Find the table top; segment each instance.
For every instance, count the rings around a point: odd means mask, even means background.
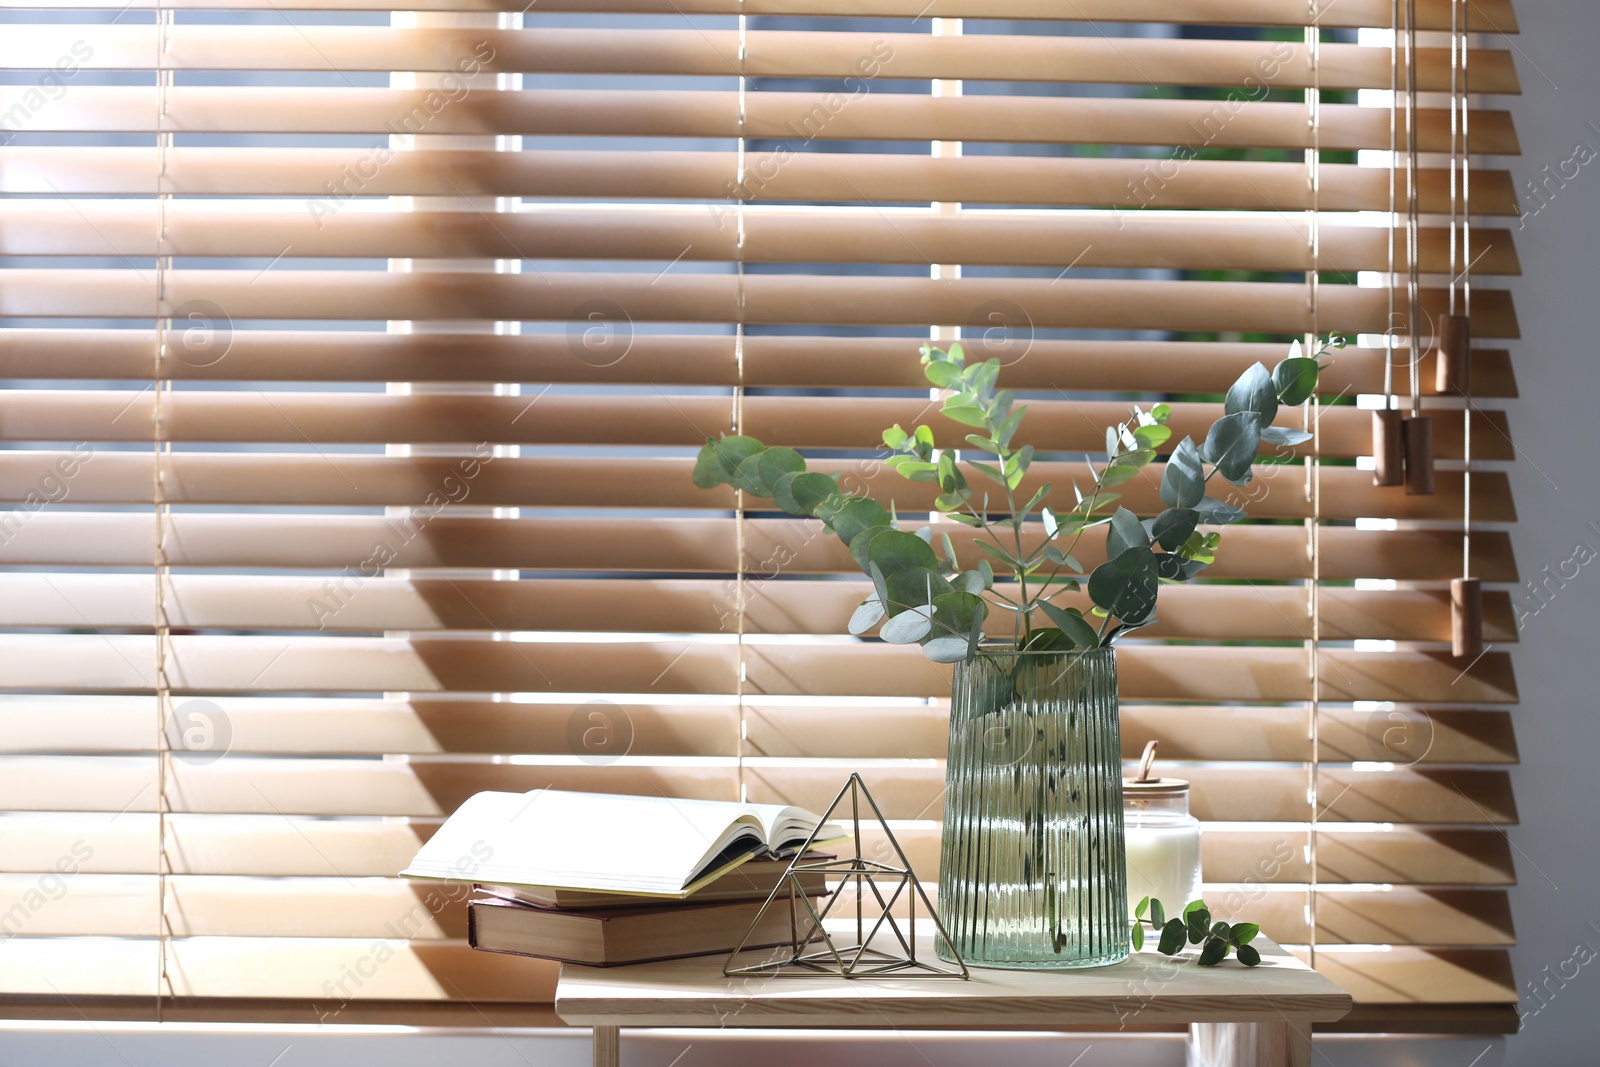
[[[1261,935],[1253,943],[1261,953],[1261,965],[1250,969],[1232,960],[1213,968],[1198,968],[1192,950],[1179,958],[1162,956],[1149,948],[1116,965],[1082,970],[1035,971],[969,968],[971,979],[948,978],[724,977],[724,954],[608,968],[563,964],[555,997],[557,1015],[572,1025],[602,1026],[1046,1029],[1069,1024],[1120,1026],[1170,1023],[1338,1020],[1351,1009],[1351,996]],[[918,958],[935,959],[931,938],[918,937]]]

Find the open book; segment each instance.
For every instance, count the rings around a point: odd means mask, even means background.
[[[818,828],[820,817],[799,807],[669,798],[540,790],[529,793],[482,792],[469,798],[422,847],[401,876],[451,881],[611,892],[683,898],[756,855],[794,853]],[[847,838],[841,826],[826,822],[816,834],[814,845]]]

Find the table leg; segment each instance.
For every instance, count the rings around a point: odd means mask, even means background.
[[[1309,1021],[1287,1019],[1279,1022],[1250,1023],[1197,1023],[1190,1026],[1190,1060],[1192,1067],[1310,1067],[1312,1060],[1311,1025]]]
[[[593,1053],[592,1062],[594,1067],[619,1067],[620,1053],[619,1028],[615,1026],[594,1026],[593,1030],[592,1047]]]

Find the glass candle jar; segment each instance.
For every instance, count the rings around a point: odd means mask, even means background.
[[[1124,779],[1123,788],[1129,916],[1144,896],[1161,900],[1168,917],[1180,914],[1184,905],[1200,897],[1201,879],[1200,852],[1200,822],[1189,813],[1189,782],[1180,779],[1160,778],[1142,780]]]

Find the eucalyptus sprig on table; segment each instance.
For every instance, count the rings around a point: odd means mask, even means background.
[[[1254,923],[1212,922],[1213,917],[1203,900],[1195,900],[1186,905],[1181,916],[1167,918],[1161,901],[1147,896],[1136,907],[1130,931],[1134,951],[1140,951],[1145,943],[1144,928],[1146,923],[1159,933],[1156,950],[1168,956],[1179,955],[1187,945],[1202,945],[1197,961],[1198,966],[1214,966],[1226,960],[1231,950],[1246,967],[1256,967],[1261,961],[1260,953],[1249,944],[1259,934],[1260,926]]]
[[[818,518],[841,539],[874,587],[849,620],[852,635],[877,631],[885,642],[918,645],[935,662],[959,662],[975,654],[992,610],[1010,615],[1010,640],[1023,651],[1067,651],[1104,647],[1133,630],[1156,623],[1156,599],[1161,585],[1189,581],[1214,560],[1220,534],[1199,530],[1245,519],[1244,511],[1208,494],[1212,478],[1247,486],[1262,446],[1290,447],[1310,439],[1309,432],[1272,425],[1280,407],[1302,406],[1314,393],[1322,366],[1317,359],[1344,342],[1336,335],[1308,358],[1297,341],[1273,371],[1256,362],[1226,393],[1223,417],[1213,423],[1201,444],[1185,436],[1161,467],[1161,514],[1142,521],[1109,490],[1138,476],[1172,435],[1168,404],[1132,408],[1128,418],[1106,430],[1104,464],[1085,458],[1091,478],[1086,492],[1074,482],[1074,504],[1060,511],[1047,506],[1053,486],[1043,484],[1024,503],[1017,493],[1036,455],[1033,445],[1012,445],[1028,407],[1015,404],[1015,391],[998,388],[999,359],[968,366],[960,344],[920,350],[927,382],[947,392],[940,411],[946,418],[974,430],[963,441],[981,460],[938,445],[929,426],[893,427],[883,433],[888,466],[911,481],[937,484],[936,511],[980,532],[974,543],[983,555],[961,563],[948,533],[939,538],[942,556],[934,549],[932,527],[903,531],[893,506],[843,491],[842,472],[812,472],[799,452],[738,434],[707,440],[697,459],[693,480],[704,489],[729,484],[755,497],[769,497],[787,513]],[[1106,526],[1106,561],[1087,574],[1073,553],[1084,532]],[[1057,596],[1087,586],[1091,612],[1054,603]],[[1023,538],[1035,511],[1044,537],[1030,549]],[[992,559],[1014,580],[997,587]]]

